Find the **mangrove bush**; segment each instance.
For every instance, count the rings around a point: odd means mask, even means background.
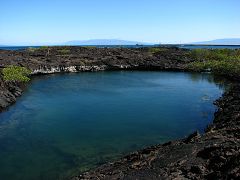
[[[27,68],[14,65],[11,65],[3,69],[3,79],[6,81],[23,82],[27,82],[31,79],[28,76],[30,75],[31,71],[28,69]]]
[[[195,61],[189,64],[189,68],[195,71],[202,71],[209,70],[217,74],[232,75],[236,75],[240,74],[240,49],[195,49],[190,52],[190,55]]]

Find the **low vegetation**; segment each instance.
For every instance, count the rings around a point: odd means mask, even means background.
[[[5,81],[22,82],[27,82],[31,79],[28,76],[30,75],[31,71],[28,69],[27,68],[14,65],[10,65],[12,66],[5,67],[2,72],[3,72],[3,78]]]
[[[70,54],[71,50],[70,52],[70,49],[59,49],[61,50],[57,50],[57,51],[59,54],[64,55]]]
[[[42,46],[38,48],[44,50],[49,48],[49,46]]]
[[[150,47],[148,51],[152,54],[159,53],[157,52],[162,52],[167,50],[169,49],[165,48],[160,47],[162,48],[158,47],[151,47],[151,49]]]
[[[39,49],[34,47],[30,47],[26,49],[28,50],[26,51],[30,52],[34,52]]]
[[[43,46],[39,47],[31,47],[27,48],[27,51],[30,52],[35,52],[41,50],[48,50],[51,48],[48,46]]]
[[[189,64],[189,68],[195,71],[205,71],[207,70],[217,74],[220,74],[232,76],[239,75],[240,73],[240,49],[210,49],[212,50],[206,49],[195,49],[190,52],[190,55],[195,61]]]
[[[94,46],[83,46],[84,48],[91,49],[96,49],[98,47]]]

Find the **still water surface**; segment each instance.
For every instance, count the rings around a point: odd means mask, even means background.
[[[151,145],[161,143],[178,138],[182,138],[196,130],[203,131],[207,124],[211,122],[216,108],[212,103],[224,92],[224,86],[219,82],[215,82],[213,76],[209,74],[201,74],[166,72],[137,72],[125,71],[121,72],[104,72],[51,75],[35,77],[23,95],[18,100],[16,104],[10,107],[7,111],[0,114],[0,180],[44,180],[63,179],[79,172],[117,158],[129,152]]]

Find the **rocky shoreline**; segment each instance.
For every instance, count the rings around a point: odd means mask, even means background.
[[[232,86],[216,103],[218,110],[215,114],[213,124],[208,127],[205,133],[201,135],[196,132],[185,139],[178,140],[150,147],[133,153],[116,162],[106,164],[100,167],[73,178],[73,180],[86,179],[235,179],[240,178],[240,86],[238,80]],[[32,49],[17,51],[0,50],[0,69],[9,65],[18,65],[26,67],[32,70],[32,75],[67,72],[95,71],[112,70],[164,70],[189,71],[187,64],[194,61],[188,54],[188,50],[175,48],[163,48],[155,50],[144,48],[135,49],[119,48],[100,48],[78,47],[50,47],[52,48]],[[4,110],[10,105],[15,102],[17,97],[21,95],[24,85],[17,83],[4,82],[0,73],[0,111]],[[232,78],[238,79],[237,76]]]
[[[7,107],[16,102],[17,98],[17,97],[21,96],[23,87],[21,84],[11,82],[4,82],[0,74],[0,113],[7,108]]]

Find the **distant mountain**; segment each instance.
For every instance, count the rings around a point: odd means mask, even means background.
[[[215,45],[240,45],[240,38],[229,38],[227,39],[219,39],[208,41],[198,42],[194,42],[190,44],[200,44]]]
[[[121,40],[115,39],[93,39],[93,40],[77,41],[70,41],[65,43],[65,45],[134,45],[138,44],[145,45],[151,45],[151,43],[140,42],[134,41]]]

